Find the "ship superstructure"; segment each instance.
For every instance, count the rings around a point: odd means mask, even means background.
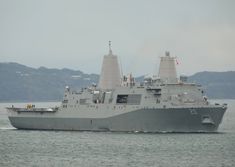
[[[77,92],[66,86],[63,100],[60,107],[56,108],[42,109],[32,107],[24,108],[16,108],[12,107],[8,108],[10,114],[9,118],[13,126],[20,129],[64,130],[107,131],[118,131],[159,132],[213,132],[217,131],[219,125],[227,108],[226,104],[210,104],[205,96],[204,97],[202,88],[198,85],[191,83],[187,83],[185,76],[181,81],[177,77],[175,63],[175,58],[170,56],[168,51],[165,56],[161,57],[159,73],[158,77],[146,77],[143,83],[136,83],[133,75],[121,76],[118,63],[117,56],[114,56],[110,45],[109,54],[104,56],[100,79],[98,86],[94,83],[91,87],[84,88]]]

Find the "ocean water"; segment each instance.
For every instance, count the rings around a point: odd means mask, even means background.
[[[21,130],[17,130],[12,127],[9,122],[4,107],[11,106],[11,103],[0,103],[0,167],[12,167],[16,166],[20,167],[31,166],[62,166],[60,167],[69,166],[93,167],[104,166],[124,166],[143,167],[147,166],[166,167],[235,167],[235,100],[214,100],[220,103],[228,102],[228,109],[220,126],[219,133],[205,134],[207,133],[190,133],[186,134],[178,133],[158,133],[154,134],[134,133],[93,132],[59,131],[43,131]],[[36,103],[36,107],[47,106],[52,106],[59,105],[59,103]],[[25,106],[25,103],[14,103],[15,106]]]

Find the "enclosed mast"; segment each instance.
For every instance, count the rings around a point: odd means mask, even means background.
[[[164,57],[161,57],[160,65],[159,69],[159,73],[158,75],[162,82],[163,81],[165,83],[176,83],[178,82],[176,70],[175,63],[175,57],[170,57],[170,53],[168,52],[166,52]]]
[[[103,61],[99,83],[98,87],[101,89],[108,90],[113,89],[121,85],[121,79],[120,70],[118,62],[118,59],[116,55],[113,55],[111,48],[111,41],[109,41],[109,53],[108,55],[104,55]]]

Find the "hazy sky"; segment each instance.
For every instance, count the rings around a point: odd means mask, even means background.
[[[179,73],[183,73],[189,75],[201,71],[220,71],[235,70],[235,0],[121,0],[86,0],[82,1],[76,0],[0,0],[0,62],[17,62],[28,66],[35,67],[45,66],[51,68],[69,68],[83,71],[87,73],[100,73],[103,55],[108,53],[108,41],[112,40],[112,49],[114,53],[118,55],[121,60],[124,73],[132,72],[135,75],[139,75],[151,73],[158,69],[160,56],[164,55],[166,50],[170,51],[172,56],[177,56],[180,64],[177,67]]]

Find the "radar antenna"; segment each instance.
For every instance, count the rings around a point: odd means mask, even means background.
[[[170,52],[168,51],[167,51],[164,53],[166,54],[164,55],[169,57],[170,56]]]

